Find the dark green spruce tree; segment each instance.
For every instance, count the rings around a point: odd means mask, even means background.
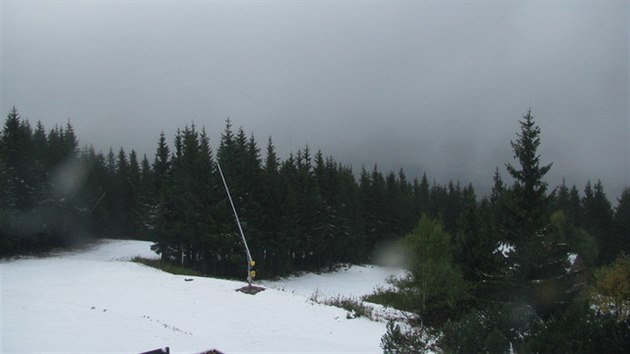
[[[547,184],[544,179],[552,164],[542,164],[538,153],[541,129],[536,125],[530,109],[520,122],[520,133],[517,133],[517,139],[511,143],[518,166],[507,163],[507,170],[515,180],[510,192],[508,225],[505,229],[508,242],[514,246],[514,253],[509,259],[513,289],[512,301],[527,301],[540,311],[545,313],[554,309],[562,302],[568,285],[565,268],[567,264],[567,244],[556,238],[554,234],[548,231],[550,213],[548,209],[551,197],[547,192]]]
[[[286,251],[286,246],[282,231],[283,229],[281,224],[283,199],[282,186],[279,173],[280,163],[271,137],[269,137],[266,149],[266,154],[265,163],[263,168],[261,189],[262,195],[259,201],[262,209],[263,217],[261,221],[259,238],[261,245],[261,249],[255,249],[258,270],[264,274],[282,274],[288,271],[290,267],[291,260]]]
[[[419,183],[416,177],[413,183],[413,207],[414,213],[416,217],[422,215],[429,215],[429,185],[426,173],[424,173]]]
[[[511,297],[510,265],[507,258],[508,254],[503,247],[507,244],[506,237],[508,222],[508,190],[497,168],[493,176],[493,187],[489,195],[483,198],[479,207],[479,236],[472,252],[474,261],[463,268],[473,267],[474,271],[469,275],[470,279],[476,280],[476,299],[485,304],[505,301]]]
[[[619,199],[615,212],[613,223],[613,231],[617,241],[617,244],[621,252],[624,252],[628,255],[630,255],[630,187],[625,187]]]
[[[589,180],[586,184],[582,201],[583,207],[583,217],[584,229],[595,238],[599,249],[599,256],[597,260],[598,265],[608,264],[614,260],[618,252],[618,246],[615,241],[612,228],[613,214],[612,206],[605,193],[601,181],[598,180],[593,186]]]
[[[170,186],[172,171],[170,156],[170,150],[167,144],[163,131],[160,135],[152,168],[153,172],[153,186],[154,196],[148,199],[147,223],[149,238],[156,243],[152,247],[161,257],[162,261],[170,261],[174,260],[175,254],[173,227],[174,220],[173,213],[173,204],[171,199],[172,193]]]

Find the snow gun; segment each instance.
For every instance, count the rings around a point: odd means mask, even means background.
[[[236,290],[248,294],[254,295],[261,291],[266,290],[262,287],[252,285],[253,280],[256,276],[256,272],[253,268],[255,267],[255,262],[252,258],[237,212],[228,187],[227,183],[219,162],[217,160],[217,166],[229,200],[230,204],[232,208],[236,223],[242,239],[245,248],[247,260],[247,281],[248,285],[244,287]]]

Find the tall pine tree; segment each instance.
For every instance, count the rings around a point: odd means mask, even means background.
[[[507,170],[515,180],[510,192],[509,221],[506,229],[507,239],[514,247],[514,253],[510,260],[513,290],[512,300],[527,300],[539,310],[545,312],[553,309],[562,301],[566,290],[567,245],[557,239],[554,234],[549,232],[549,215],[548,206],[551,198],[547,193],[547,184],[543,179],[551,168],[551,164],[542,165],[538,151],[541,129],[536,125],[530,109],[520,122],[520,133],[517,133],[517,140],[510,143],[519,166],[507,163]]]

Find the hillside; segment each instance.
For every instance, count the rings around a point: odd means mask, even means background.
[[[105,240],[85,249],[59,253],[48,257],[2,261],[0,268],[2,317],[0,350],[4,353],[88,352],[131,353],[169,346],[172,352],[193,353],[215,348],[228,353],[265,352],[380,352],[380,339],[385,331],[385,323],[371,321],[364,318],[346,319],[346,310],[314,303],[308,299],[318,289],[332,296],[334,292],[346,295],[359,295],[372,289],[389,275],[388,271],[377,267],[353,267],[330,274],[305,276],[264,283],[269,289],[255,296],[235,292],[243,283],[209,278],[186,277],[168,274],[130,261],[135,256],[156,257],[149,248],[150,242]]]

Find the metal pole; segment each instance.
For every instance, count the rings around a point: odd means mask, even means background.
[[[99,204],[105,196],[107,193],[108,192],[104,192],[97,201],[91,209],[90,212],[93,212],[95,209]]]
[[[217,162],[218,169],[221,177],[231,205],[235,218],[242,240],[246,250],[247,260],[247,281],[250,286],[252,282],[251,269],[252,258],[241,226],[240,221],[227,184],[219,162]]]

